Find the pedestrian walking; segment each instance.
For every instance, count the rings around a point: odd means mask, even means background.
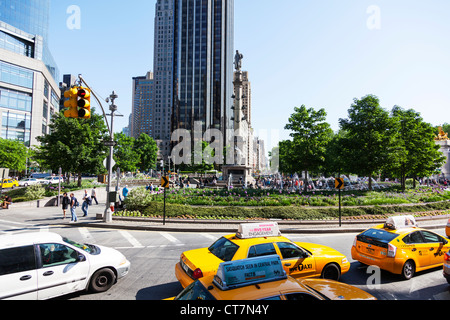
[[[123,197],[124,195],[124,201],[127,197],[129,192],[128,187],[126,184],[122,191]]]
[[[95,200],[96,205],[98,205],[98,202],[96,194],[96,188],[95,185],[91,191],[91,200]]]
[[[88,194],[86,189],[85,192],[83,199],[84,200],[82,206],[82,210],[84,214],[83,217],[86,217],[88,214],[88,209],[90,204],[91,206],[92,202],[91,198]]]
[[[73,193],[71,193],[70,196],[70,204],[71,218],[71,222],[76,222],[78,221],[76,213],[76,208],[78,205],[78,201],[75,197]]]
[[[64,192],[63,195],[62,202],[63,218],[64,220],[66,217],[66,211],[68,208],[70,204],[70,199],[67,194],[67,192]]]

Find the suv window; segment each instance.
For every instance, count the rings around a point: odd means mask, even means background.
[[[78,257],[78,252],[67,246],[61,244],[55,243],[50,244],[40,244],[39,246],[41,254],[42,263],[44,268],[47,267],[58,265],[68,264],[76,262]]]
[[[248,258],[258,257],[262,256],[275,255],[276,253],[275,247],[274,247],[273,243],[264,243],[266,244],[261,244],[250,247],[248,253]]]
[[[16,273],[23,272],[31,270],[36,269],[36,262],[34,248],[33,246],[27,246],[23,247],[12,248],[0,250],[0,275],[4,275]]]

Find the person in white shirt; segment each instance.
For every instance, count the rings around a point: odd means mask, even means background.
[[[95,185],[91,191],[91,199],[95,200],[96,205],[98,205],[98,201],[96,195],[96,188]]]

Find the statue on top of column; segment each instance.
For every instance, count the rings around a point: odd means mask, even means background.
[[[241,71],[242,65],[242,61],[244,57],[243,54],[240,53],[239,50],[236,50],[235,59],[235,63],[234,61],[236,71]]]
[[[444,132],[442,127],[441,126],[437,129],[439,129],[439,133],[437,137],[435,137],[435,140],[438,141],[445,141],[449,140],[448,135],[448,134]]]

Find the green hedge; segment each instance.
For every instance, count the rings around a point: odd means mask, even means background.
[[[174,204],[166,204],[166,217],[171,218],[185,217],[201,219],[217,218],[222,219],[254,219],[258,218],[267,219],[300,220],[317,220],[339,218],[339,208],[333,207],[298,207],[294,206],[284,207],[219,207],[194,206]],[[353,217],[371,215],[382,215],[400,213],[409,213],[428,212],[446,210],[450,209],[450,201],[445,201],[441,202],[403,206],[401,205],[379,206],[353,207],[342,207],[342,217]],[[159,202],[152,202],[144,207],[136,209],[143,216],[154,217],[163,215],[163,203]]]

